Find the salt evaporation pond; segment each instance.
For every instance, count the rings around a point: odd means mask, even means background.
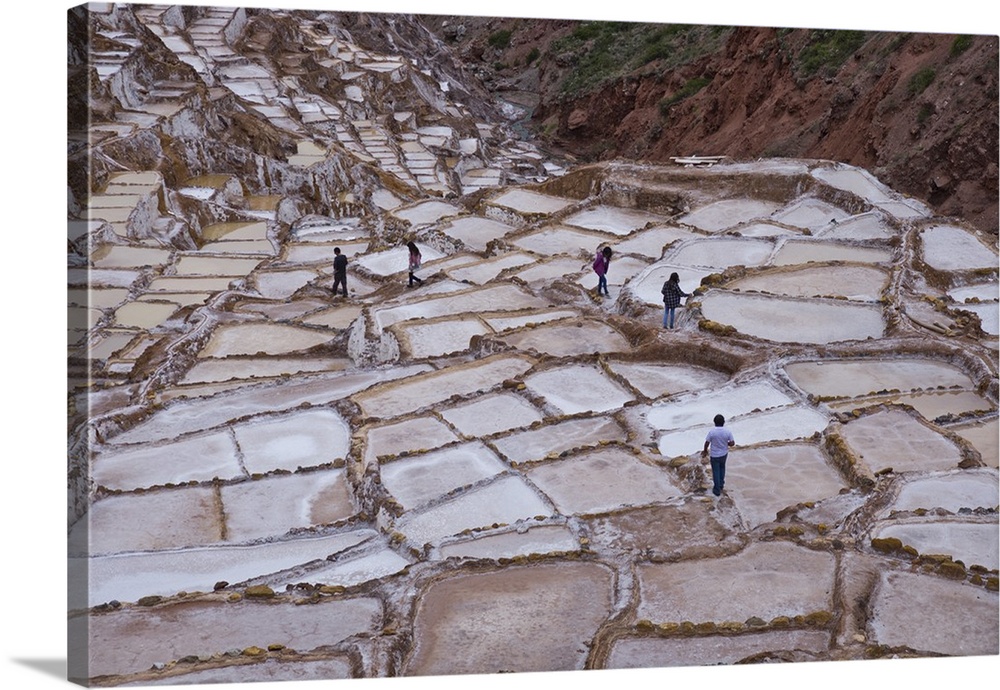
[[[637,254],[659,260],[663,255],[666,247],[676,242],[698,237],[700,236],[686,229],[670,226],[653,228],[630,235],[626,240],[614,243],[615,252],[629,254]]]
[[[225,357],[235,355],[280,354],[304,350],[327,343],[331,335],[327,332],[282,324],[266,323],[226,324],[215,330],[209,342],[198,356],[205,357]]]
[[[973,382],[960,368],[948,363],[928,359],[903,357],[889,358],[881,357],[873,360],[819,360],[788,363],[784,368],[794,384],[809,394],[826,397],[856,397],[865,396],[884,390],[910,391],[914,390],[957,387],[968,389],[973,387]]]
[[[779,204],[770,201],[751,199],[734,199],[715,202],[700,208],[680,218],[679,222],[710,232],[718,232],[747,221],[768,217],[780,208]]]
[[[874,473],[890,468],[895,472],[948,470],[957,468],[962,456],[956,445],[906,413],[898,410],[887,410],[865,416],[845,424],[841,432],[848,445],[865,465]]]
[[[822,343],[879,338],[884,335],[885,326],[881,307],[841,302],[837,300],[810,300],[780,297],[769,297],[713,291],[702,297],[702,311],[708,320],[732,326],[742,333],[763,339],[781,342]]]
[[[490,203],[497,206],[506,207],[525,214],[551,214],[573,205],[573,201],[522,189],[511,189],[490,200]]]
[[[661,224],[667,221],[666,217],[625,208],[600,205],[595,207],[589,208],[568,216],[565,221],[568,225],[610,233],[621,236],[629,235],[633,231],[644,227],[650,224]]]
[[[582,321],[574,323],[558,322],[554,324],[546,324],[519,331],[503,337],[503,341],[520,350],[549,354],[561,357],[590,353],[622,352],[629,349],[629,344],[625,337],[611,327],[599,322]]]
[[[685,243],[679,248],[668,255],[670,261],[680,265],[708,267],[717,271],[736,265],[757,266],[767,263],[775,246],[767,240],[729,238],[711,238],[713,239],[693,240]]]
[[[946,225],[938,225],[924,229],[921,234],[923,257],[927,264],[939,270],[952,271],[967,271],[996,268],[997,264],[997,250],[988,247],[969,231],[958,227]]]
[[[571,530],[564,526],[556,525],[544,525],[524,528],[519,527],[514,531],[460,540],[444,544],[439,549],[440,558],[487,558],[491,559],[512,558],[519,555],[542,554],[573,551],[579,549],[579,543]]]
[[[513,238],[510,242],[520,248],[535,253],[548,256],[559,254],[579,255],[590,256],[592,262],[595,253],[604,246],[611,244],[612,236],[579,230],[574,230],[565,226],[556,226]]]
[[[830,421],[826,415],[811,409],[790,406],[758,414],[752,414],[731,420],[727,418],[726,426],[734,436],[737,446],[733,453],[738,451],[739,447],[779,441],[786,441],[809,438],[825,429]],[[714,426],[710,423],[687,429],[665,433],[659,437],[658,448],[661,455],[670,458],[695,454],[702,449],[707,433]]]
[[[543,419],[543,415],[528,401],[512,393],[500,393],[481,397],[469,402],[445,409],[440,411],[441,416],[464,435],[473,438],[485,437],[513,429],[528,426]]]
[[[381,464],[380,470],[382,483],[407,510],[421,506],[452,491],[498,475],[507,469],[505,464],[479,441],[453,446],[421,455],[408,457]]]
[[[471,338],[492,333],[491,329],[476,318],[449,318],[445,318],[403,322],[390,327],[398,334],[402,350],[414,359],[420,359],[461,352],[469,349]]]
[[[779,247],[772,258],[772,263],[777,266],[784,266],[814,262],[819,263],[835,261],[866,263],[886,263],[892,261],[892,251],[875,247],[857,246],[842,243],[819,240],[788,240]]]
[[[609,379],[597,367],[586,365],[570,365],[544,371],[525,377],[524,382],[528,388],[544,398],[547,404],[551,404],[565,414],[575,414],[583,412],[603,412],[617,409],[634,399],[631,394]]]
[[[477,216],[468,216],[458,218],[441,228],[441,231],[450,236],[460,240],[468,247],[476,251],[484,251],[490,241],[501,237],[515,230],[514,226],[494,220]]]
[[[755,291],[797,297],[842,296],[852,300],[865,301],[877,301],[888,284],[889,274],[885,271],[875,267],[860,265],[838,265],[836,266],[810,266],[781,271],[769,271],[733,281],[725,285],[728,290]]]

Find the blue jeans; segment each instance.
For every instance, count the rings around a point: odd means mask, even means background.
[[[676,307],[665,307],[664,311],[663,322],[663,328],[674,328],[674,323]]]
[[[723,488],[725,475],[725,465],[728,454],[720,457],[711,457],[710,459],[713,481],[713,494],[719,496]]]
[[[606,295],[608,294],[607,283],[606,275],[599,275],[598,292]]]

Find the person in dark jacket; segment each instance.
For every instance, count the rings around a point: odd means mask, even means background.
[[[346,255],[342,254],[340,248],[336,247],[334,250],[335,257],[333,263],[334,273],[333,294],[337,295],[338,286],[342,286],[344,298],[348,296],[346,275],[348,262]]]
[[[663,296],[664,305],[663,328],[667,328],[674,329],[675,313],[676,308],[680,306],[682,297],[690,296],[690,294],[683,291],[679,285],[679,274],[674,271],[663,285],[661,292]]]
[[[415,282],[422,286],[423,280],[415,275],[415,271],[421,267],[422,256],[418,248],[414,242],[410,241],[407,245],[409,252],[409,262],[408,266],[409,274],[409,281],[408,286],[412,287]]]

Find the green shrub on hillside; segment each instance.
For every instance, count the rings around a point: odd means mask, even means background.
[[[936,71],[930,67],[926,67],[913,75],[910,79],[907,86],[908,93],[913,96],[921,94],[934,80],[936,76]]]
[[[798,70],[802,76],[811,77],[816,75],[825,76],[832,76],[864,43],[868,36],[866,32],[853,30],[816,30],[811,32],[809,42],[800,52],[798,56]]]
[[[504,49],[509,46],[512,31],[508,29],[499,30],[491,34],[487,39],[490,46],[500,49]]]
[[[952,43],[950,50],[950,56],[955,57],[961,54],[971,46],[973,37],[969,35],[958,35]]]

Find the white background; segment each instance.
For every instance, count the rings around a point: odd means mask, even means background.
[[[2,533],[2,687],[11,689],[66,687],[65,502],[65,158],[65,12],[74,4],[21,0],[5,5],[3,21],[3,166],[2,265],[3,347],[2,394],[4,442],[2,457],[4,490]],[[245,2],[245,6],[463,15],[472,14],[739,25],[990,34],[998,34],[997,9],[983,0],[892,3],[868,0],[723,2],[651,3],[647,0],[622,0],[607,3],[505,1],[493,4],[437,0],[293,1]],[[242,690],[284,690],[315,687],[368,688],[498,688],[572,685],[583,690],[616,684],[670,686],[690,683],[705,686],[758,687],[766,683],[781,687],[840,688],[853,684],[891,683],[892,687],[923,688],[956,684],[990,686],[1000,675],[1000,656],[961,659],[814,663],[743,667],[685,668],[415,679],[384,679],[200,686]],[[201,5],[235,5],[227,1],[186,3]]]

